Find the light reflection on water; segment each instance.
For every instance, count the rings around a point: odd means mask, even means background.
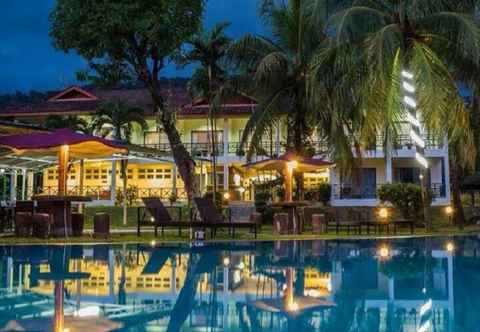
[[[478,237],[460,237],[452,240],[444,238],[342,241],[320,241],[243,242],[192,247],[185,245],[142,245],[8,246],[0,247],[0,330],[57,331],[197,331],[227,330],[252,332],[257,331],[398,331],[478,331],[479,319],[476,310],[480,301],[478,288],[480,259],[477,255]]]

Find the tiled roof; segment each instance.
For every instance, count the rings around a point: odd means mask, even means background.
[[[51,93],[45,101],[33,104],[10,105],[0,110],[0,117],[18,117],[41,116],[60,114],[87,114],[95,112],[102,102],[115,101],[121,101],[133,106],[143,108],[146,115],[153,115],[154,111],[154,106],[149,91],[145,88],[109,88],[83,87],[71,87],[64,90]],[[192,103],[184,88],[180,87],[175,87],[167,89],[163,89],[168,106],[177,109],[179,116],[199,116],[207,114],[208,110],[208,105],[202,100]],[[254,100],[242,94],[226,103],[222,109],[222,113],[231,114],[246,114],[251,113],[256,104]]]

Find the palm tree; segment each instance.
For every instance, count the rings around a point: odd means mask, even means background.
[[[217,189],[216,158],[217,150],[216,134],[217,130],[216,123],[216,114],[221,104],[221,94],[227,80],[227,71],[225,67],[225,62],[227,53],[232,41],[224,32],[230,24],[225,22],[215,25],[212,30],[207,32],[202,30],[194,36],[188,43],[192,48],[181,58],[181,63],[185,64],[190,63],[198,63],[202,66],[196,69],[188,86],[189,91],[194,98],[198,99],[202,98],[208,101],[210,106],[209,113],[210,129],[211,131],[210,138],[212,146],[213,188],[213,193],[216,193]]]
[[[143,116],[143,109],[136,107],[132,107],[121,102],[111,102],[101,105],[93,120],[94,127],[99,131],[104,131],[106,126],[111,135],[117,140],[129,142],[134,129],[134,125],[140,126],[143,131],[147,128],[147,123]],[[123,181],[123,222],[125,226],[127,222],[127,167],[128,160],[121,160],[121,174]],[[112,181],[116,180],[116,161],[112,161]],[[112,199],[115,193],[112,190]],[[113,182],[111,187],[115,187]]]
[[[55,115],[49,115],[45,121],[45,127],[49,129],[56,129],[69,128],[77,132],[81,132],[87,134],[92,134],[93,130],[93,126],[89,125],[89,123],[84,119],[74,115],[61,116]]]
[[[352,6],[334,15],[331,20],[335,34],[335,39],[330,49],[317,56],[315,65],[322,69],[329,62],[346,73],[348,67],[353,76],[363,76],[362,83],[354,92],[359,100],[357,111],[361,125],[357,131],[359,142],[363,144],[380,134],[383,138],[385,152],[390,154],[391,146],[402,129],[402,119],[406,118],[406,110],[401,101],[402,95],[400,75],[403,69],[414,73],[417,103],[421,119],[426,132],[435,137],[442,137],[446,132],[452,145],[462,142],[462,151],[470,151],[458,158],[463,165],[473,167],[475,150],[467,112],[463,101],[459,94],[455,78],[456,69],[461,68],[464,61],[478,66],[480,59],[480,30],[474,20],[471,8],[466,5],[470,1],[447,0],[436,0],[414,1],[401,0],[388,2],[377,0],[356,0]],[[353,60],[347,49],[359,50],[361,57]],[[330,58],[332,54],[336,55],[335,59]]]

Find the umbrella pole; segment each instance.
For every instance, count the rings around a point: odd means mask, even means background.
[[[294,272],[293,268],[287,268],[286,271],[286,285],[284,301],[284,305],[286,310],[291,310],[292,307],[294,302],[293,297],[293,284]]]
[[[62,145],[60,149],[59,155],[58,160],[59,158],[58,180],[58,196],[62,196],[66,195],[67,173],[67,169],[69,157],[69,146],[67,145]]]
[[[55,281],[54,292],[54,304],[55,308],[54,317],[54,323],[53,332],[64,332],[64,284],[63,280]]]
[[[293,170],[292,168],[288,166],[288,162],[285,166],[284,172],[285,176],[285,197],[284,197],[286,202],[291,202],[292,200],[293,180]]]

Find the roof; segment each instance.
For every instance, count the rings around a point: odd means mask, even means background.
[[[142,108],[145,112],[145,116],[154,116],[154,105],[149,90],[143,87],[125,88],[111,88],[89,87],[72,86],[63,90],[50,93],[44,101],[39,103],[23,104],[16,104],[10,105],[0,110],[0,117],[24,117],[58,115],[80,115],[93,113],[97,110],[101,103],[121,101],[129,105]],[[203,116],[207,114],[209,107],[205,100],[199,100],[193,103],[188,95],[185,88],[176,86],[171,88],[163,89],[163,96],[168,106],[177,110],[180,117],[199,116]],[[256,101],[247,96],[239,94],[239,95],[230,99],[222,108],[222,113],[233,115],[237,115],[250,114],[256,105]]]

